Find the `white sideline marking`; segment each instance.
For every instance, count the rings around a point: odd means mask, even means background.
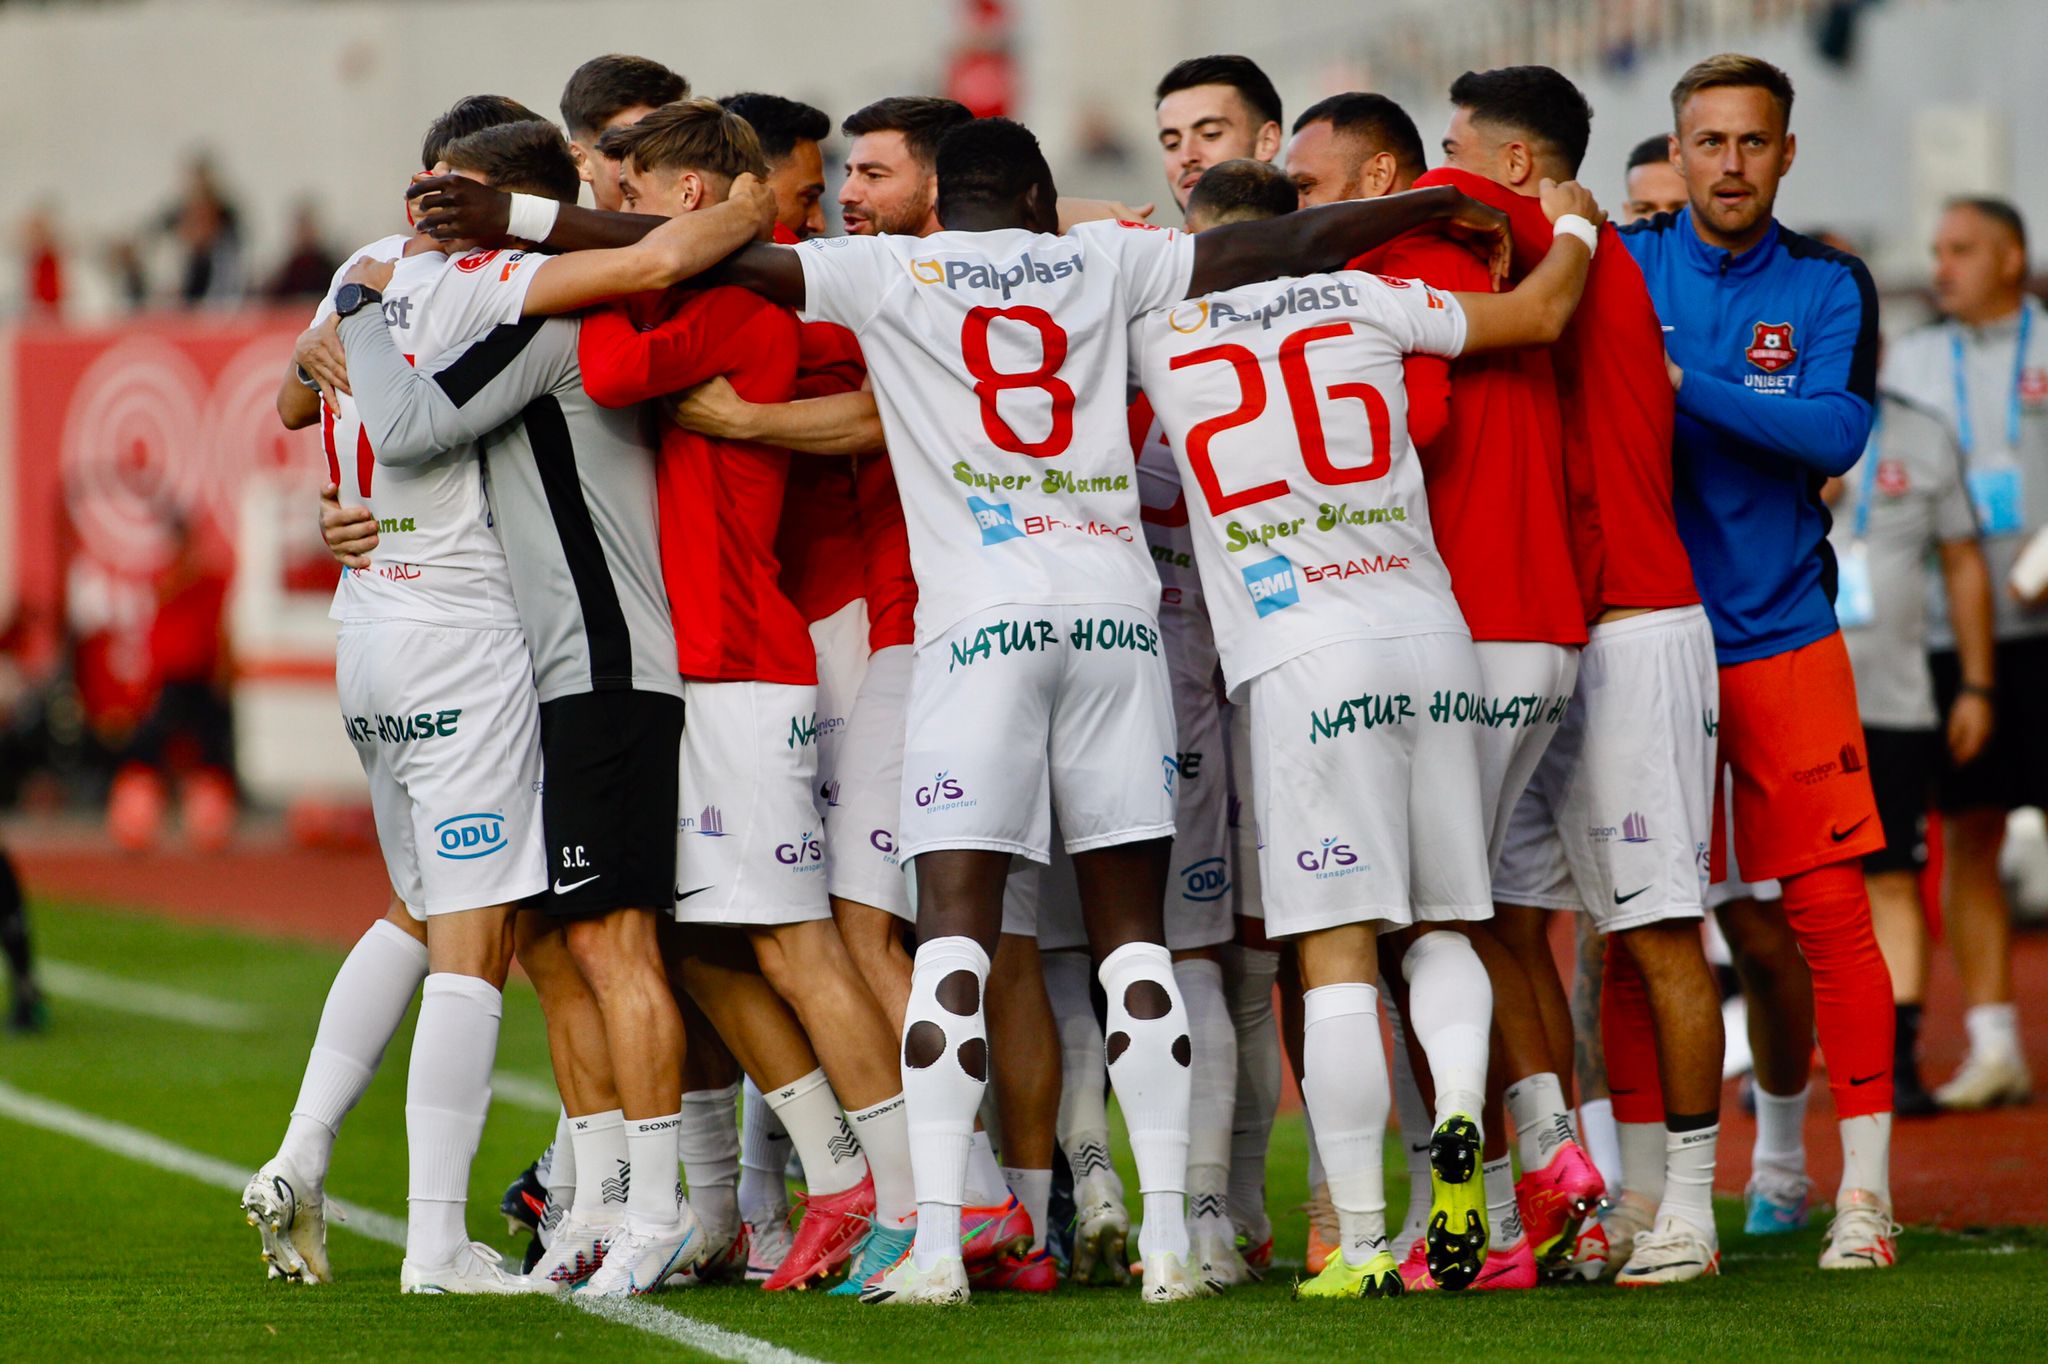
[[[185,1175],[239,1196],[244,1189],[253,1170],[183,1148],[139,1129],[99,1117],[29,1094],[0,1081],[0,1113],[31,1125],[57,1132],[134,1160]],[[399,1218],[329,1198],[345,1219],[338,1223],[361,1235],[402,1247],[405,1239],[405,1223]]]
[[[231,1032],[252,1032],[260,1026],[260,1013],[251,1007],[169,987],[122,978],[73,963],[46,959],[39,964],[38,974],[44,987],[59,998],[70,998],[94,1007]]]
[[[556,1087],[552,1081],[542,1081],[520,1073],[496,1069],[490,1079],[493,1099],[533,1111],[555,1115],[559,1113],[561,1103]]]
[[[71,1137],[123,1157],[189,1177],[238,1196],[247,1184],[249,1169],[177,1145],[140,1129],[93,1115],[17,1089],[0,1080],[0,1115]],[[736,1364],[821,1364],[812,1358],[762,1340],[635,1299],[594,1299],[581,1294],[561,1294],[556,1300],[617,1324],[628,1326]],[[345,1219],[332,1224],[365,1237],[403,1248],[406,1226],[401,1219],[329,1198]]]

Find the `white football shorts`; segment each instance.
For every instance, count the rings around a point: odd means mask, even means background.
[[[1495,871],[1495,895],[1500,902],[1552,909],[1585,909],[1602,933],[1701,916],[1709,845],[1716,741],[1704,722],[1717,708],[1718,676],[1710,625],[1702,608],[1693,606],[1654,611],[1593,627],[1580,660],[1576,694],[1562,726],[1512,815],[1508,839]]]
[[[1068,853],[1172,836],[1177,788],[1172,700],[1157,621],[1150,613],[1128,607],[1016,604],[975,612],[917,650],[913,664],[902,779],[900,856],[906,861],[925,851],[965,848],[1009,852],[1042,863],[1049,859],[1055,811]]]
[[[1227,738],[1228,774],[1227,816],[1232,856],[1232,911],[1237,917],[1262,923],[1264,918],[1260,872],[1260,843],[1256,815],[1251,797],[1254,785],[1250,755],[1251,725],[1246,706],[1224,699],[1220,709]]]
[[[818,677],[817,726],[818,782],[813,796],[822,818],[836,798],[836,784],[839,779],[839,755],[868,662],[866,607],[863,599],[856,599],[831,615],[810,624],[809,631],[815,648]]]
[[[475,629],[386,620],[342,625],[337,645],[336,683],[344,724],[368,779],[378,838],[393,888],[416,918],[515,902],[548,889],[541,811],[542,769],[539,718],[530,655],[523,632],[515,628]]]
[[[1492,917],[1485,832],[1477,816],[1481,806],[1475,699],[1480,692],[1479,667],[1468,636],[1436,633],[1330,643],[1257,674],[1247,685],[1255,811],[1262,840],[1261,874],[1266,934],[1281,938],[1372,920],[1394,929],[1419,921],[1474,920]]]
[[[912,923],[915,918],[906,874],[896,849],[902,792],[903,749],[913,650],[906,644],[879,649],[869,658],[844,731],[831,752],[835,769],[822,787],[829,795],[825,818],[828,889],[832,896],[880,909]]]
[[[1164,902],[1165,939],[1170,950],[1188,951],[1229,942],[1235,933],[1232,918],[1233,862],[1228,814],[1229,789],[1227,746],[1222,717],[1217,653],[1209,620],[1199,600],[1163,605],[1160,622],[1171,684],[1176,733],[1177,793],[1174,838]]]
[[[1049,863],[1042,864],[1015,858],[1004,887],[1002,933],[1036,937],[1041,951],[1087,950],[1088,942],[1071,858],[1055,843]]]
[[[1482,641],[1475,644],[1482,682],[1479,700],[1473,705],[1475,733],[1478,741],[1483,804],[1488,822],[1488,846],[1490,865],[1499,859],[1513,810],[1563,720],[1579,666],[1578,649],[1549,643],[1513,641]]]
[[[811,795],[817,780],[816,687],[745,681],[715,682],[685,679],[683,736],[680,760],[675,918],[684,924],[766,926],[828,918],[823,827]]]

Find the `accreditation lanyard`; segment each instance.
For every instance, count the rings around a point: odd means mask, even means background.
[[[1863,460],[1862,474],[1852,526],[1852,539],[1859,543],[1866,539],[1870,516],[1870,506],[1879,456],[1882,416],[1881,412],[1874,417]]]
[[[1956,433],[1963,454],[1967,457],[1974,453],[1974,433],[1966,374],[1965,347],[1960,326],[1951,329],[1952,374],[1957,412]],[[2022,306],[2006,418],[2006,441],[2009,449],[2017,450],[2020,439],[2022,404],[2022,382],[2032,323],[2033,309]]]

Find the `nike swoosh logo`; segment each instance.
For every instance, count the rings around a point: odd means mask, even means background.
[[[1832,841],[1839,844],[1847,840],[1871,818],[1867,815],[1845,830],[1840,830],[1830,826],[1830,836]]]
[[[560,895],[570,893],[601,878],[601,873],[567,885],[562,884],[558,879],[553,886],[553,894]]]
[[[1886,1072],[1878,1072],[1865,1076],[1851,1078],[1852,1087],[1861,1086],[1875,1081],[1883,1077]]]
[[[1650,887],[1646,886],[1627,895],[1623,895],[1617,891],[1614,892],[1614,903],[1618,905],[1626,903],[1646,892]]]
[[[711,888],[706,886],[683,892],[679,887],[674,890],[674,901],[680,902]]]

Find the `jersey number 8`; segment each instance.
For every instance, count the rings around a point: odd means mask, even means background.
[[[1069,384],[1056,375],[1068,352],[1068,336],[1044,309],[1028,306],[996,308],[979,306],[969,310],[962,328],[961,345],[964,364],[975,382],[972,387],[980,402],[980,417],[988,438],[999,449],[1035,458],[1054,458],[1064,453],[1073,439],[1075,393]],[[988,337],[994,318],[1022,323],[1038,331],[1043,349],[1038,366],[1023,372],[999,372],[993,366]],[[1003,391],[1034,390],[1045,392],[1051,400],[1051,428],[1043,441],[1024,441],[1001,416],[996,403]]]

